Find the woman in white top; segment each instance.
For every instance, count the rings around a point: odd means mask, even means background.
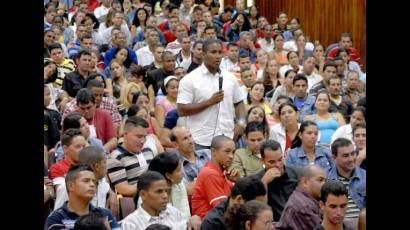
[[[289,101],[279,106],[279,115],[282,122],[272,127],[270,133],[269,138],[276,141],[280,143],[282,151],[284,152],[285,160],[287,155],[287,151],[292,147],[293,143],[300,141],[298,134],[299,129],[300,125],[298,122],[299,112],[296,106],[291,102]]]

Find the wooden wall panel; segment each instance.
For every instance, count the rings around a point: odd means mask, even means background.
[[[366,0],[256,0],[256,5],[260,8],[260,13],[268,18],[269,22],[274,23],[278,13],[281,9],[287,13],[289,20],[293,17],[299,17],[303,28],[306,35],[310,37],[311,41],[319,40],[322,45],[326,46],[339,41],[341,32],[350,32],[353,37],[353,45],[359,52],[364,68],[366,61]]]

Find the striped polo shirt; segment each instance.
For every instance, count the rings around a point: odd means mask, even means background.
[[[354,201],[350,195],[348,197],[348,203],[346,212],[345,217],[346,218],[358,218],[360,211],[360,210],[357,205]],[[345,178],[341,176],[338,177],[338,178],[345,186],[347,190],[349,190],[349,186],[350,180]]]
[[[118,145],[116,149],[111,153],[107,161],[107,173],[112,186],[114,186],[119,183],[126,181],[131,185],[136,185],[138,181],[139,176],[147,170],[149,164],[154,157],[155,156],[151,149],[147,148],[142,149],[141,153],[132,153],[125,149],[122,145]]]

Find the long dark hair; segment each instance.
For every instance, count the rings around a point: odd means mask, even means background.
[[[147,10],[143,8],[138,8],[135,13],[135,15],[133,19],[132,24],[133,25],[136,27],[138,27],[142,24],[141,23],[139,20],[138,16],[138,12],[142,10],[143,11],[146,13],[146,17],[144,22],[144,26],[147,26],[147,24],[146,24],[149,17],[150,16]]]
[[[233,18],[231,20],[231,24],[234,23],[239,15],[243,15],[244,21],[244,22],[241,29],[238,27],[235,29],[234,30],[238,32],[239,35],[239,32],[244,31],[249,31],[251,28],[251,26],[248,18],[246,14],[242,13],[238,13],[236,14],[235,14]]]
[[[264,115],[262,123],[261,123],[264,127],[265,136],[268,137],[269,135],[269,126],[266,118],[266,114],[264,110],[265,109],[258,105],[254,106],[253,106],[248,110],[246,118],[246,122],[247,124],[249,123],[248,119],[251,113],[254,109],[259,108],[261,109]]]

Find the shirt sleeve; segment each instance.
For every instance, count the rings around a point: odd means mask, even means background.
[[[244,164],[243,163],[241,158],[238,153],[240,152],[237,152],[239,151],[235,152],[233,162],[231,166],[229,167],[230,171],[232,169],[238,169],[241,177],[245,176]]]
[[[233,101],[235,104],[240,102],[243,101],[243,95],[242,95],[240,87],[237,81],[235,76],[232,73],[231,76],[232,77],[234,81],[233,96]]]
[[[104,114],[105,123],[106,133],[106,141],[108,142],[110,139],[115,138],[117,137],[117,133],[115,129],[114,122],[113,124],[112,119],[111,117],[107,112],[105,116]]]
[[[226,194],[225,194],[223,186],[225,181],[217,175],[211,175],[213,174],[209,175],[206,182],[207,186],[204,186],[205,194],[207,200],[212,207],[214,207],[227,198]]]
[[[301,210],[293,210],[293,208],[288,217],[289,222],[288,223],[290,228],[296,230],[312,229],[316,226],[320,224],[322,221],[319,216],[313,213],[309,210],[299,209]]]
[[[193,103],[194,97],[194,93],[192,81],[190,78],[182,78],[179,85],[177,100],[177,103],[184,104],[188,104]]]

